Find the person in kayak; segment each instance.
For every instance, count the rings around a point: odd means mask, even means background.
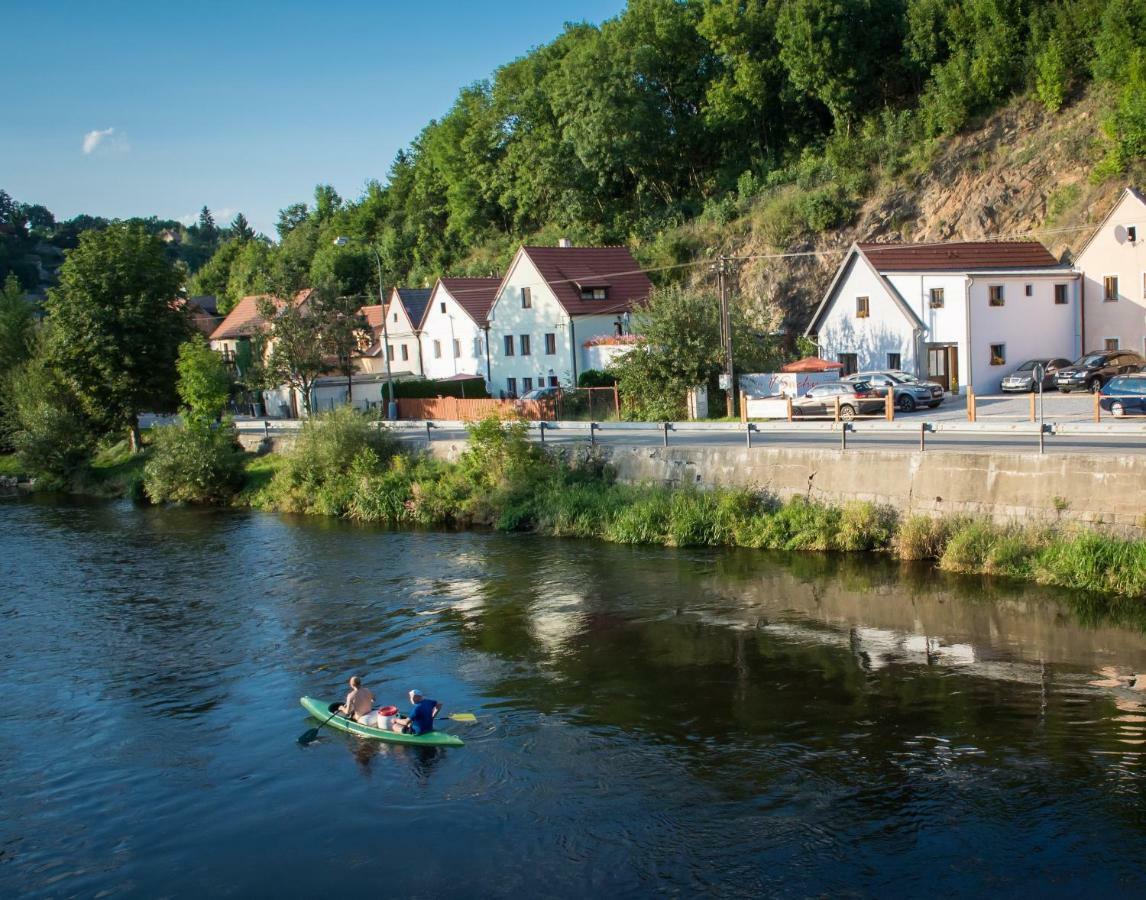
[[[349,679],[350,690],[343,705],[339,709],[340,713],[358,722],[362,721],[365,716],[371,712],[374,702],[374,697],[371,691],[363,686],[361,676],[355,675]]]
[[[412,708],[409,717],[396,717],[392,725],[392,730],[398,733],[412,734],[416,735],[428,733],[434,731],[434,720],[442,708],[438,701],[426,699],[421,691],[415,689],[408,692]]]

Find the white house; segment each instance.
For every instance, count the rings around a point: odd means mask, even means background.
[[[542,385],[575,385],[579,374],[587,368],[585,342],[598,335],[626,333],[632,306],[648,297],[652,284],[626,247],[574,247],[564,240],[559,247],[520,247],[500,284],[488,316],[489,370],[491,393],[517,396]]]
[[[1082,274],[1084,349],[1088,352],[1098,350],[1131,350],[1146,355],[1146,196],[1128,186],[1077,256],[1075,264]]]
[[[386,307],[386,323],[391,366],[410,372],[419,377],[424,374],[418,334],[418,327],[431,293],[431,289],[397,288],[391,290]]]
[[[943,384],[946,390],[962,392],[970,385],[979,394],[997,393],[1002,377],[1027,359],[1041,357],[1077,358],[1082,351],[1079,273],[1057,261],[1039,242],[1027,241],[914,243],[860,243],[852,245],[805,333],[816,337],[821,357],[842,362],[845,375],[864,370],[901,369]]]
[[[462,375],[475,375],[485,379],[490,389],[486,333],[489,312],[501,281],[496,278],[442,278],[435,284],[418,327],[424,376],[430,379],[442,379]]]

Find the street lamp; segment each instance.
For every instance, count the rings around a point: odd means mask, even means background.
[[[386,301],[383,282],[382,265],[380,255],[375,245],[358,239],[358,243],[366,244],[374,254],[377,266],[379,296],[382,309],[382,352],[384,357],[388,391],[387,418],[391,421],[397,420],[398,416],[394,385],[391,369],[390,354],[390,347],[388,337]],[[345,236],[339,236],[334,239],[333,244],[340,247],[349,245],[353,240]]]

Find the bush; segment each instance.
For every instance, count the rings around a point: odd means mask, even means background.
[[[61,483],[87,471],[95,446],[95,437],[78,403],[49,367],[37,358],[16,369],[6,381],[4,422],[9,431],[7,437],[24,471],[42,480]]]
[[[952,531],[957,524],[957,520],[936,518],[925,515],[914,515],[902,521],[893,541],[893,551],[902,560],[915,560],[939,559],[943,554]]]
[[[577,386],[583,388],[610,387],[616,385],[617,381],[615,376],[605,371],[593,369],[588,369],[581,372],[578,377]]]
[[[173,502],[206,504],[226,502],[240,490],[244,482],[243,453],[230,426],[212,426],[198,419],[185,425],[157,428],[152,431],[153,446],[152,455],[144,467],[143,488],[148,498],[155,503]]]
[[[404,380],[395,382],[395,396],[400,399],[424,399],[440,397],[452,397],[462,399],[489,399],[484,379],[476,377],[463,381],[444,381],[425,379]],[[388,396],[383,388],[384,399]]]

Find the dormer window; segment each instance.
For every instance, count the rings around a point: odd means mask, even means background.
[[[607,289],[603,287],[582,287],[580,294],[582,300],[606,300]]]

